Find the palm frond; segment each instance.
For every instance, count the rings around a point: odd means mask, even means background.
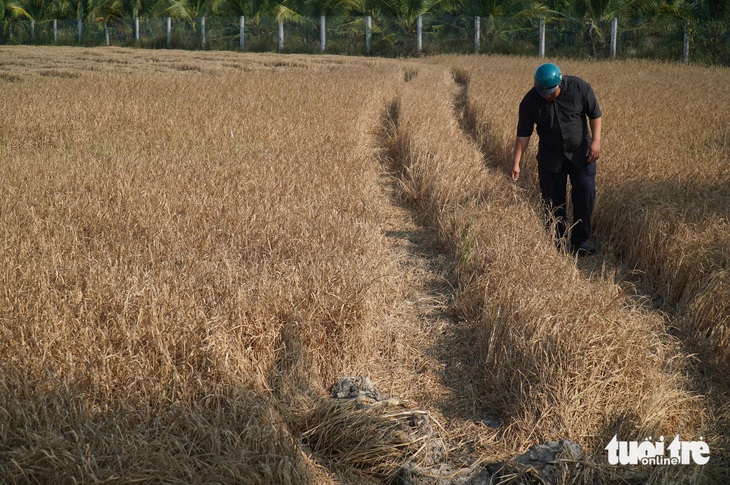
[[[278,21],[288,21],[296,23],[303,23],[307,21],[307,19],[297,12],[291,8],[283,4],[278,4],[274,10],[275,16]]]

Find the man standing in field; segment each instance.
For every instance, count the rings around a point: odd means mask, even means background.
[[[588,241],[591,233],[591,219],[595,198],[596,163],[600,154],[601,126],[601,112],[592,87],[586,81],[574,76],[564,76],[555,64],[547,63],[539,66],[534,74],[534,87],[524,97],[519,106],[519,118],[513,155],[511,176],[514,182],[519,178],[521,158],[527,147],[535,125],[539,138],[537,158],[539,181],[543,200],[547,212],[556,218],[558,239],[562,241],[567,231],[566,214],[566,185],[569,176],[572,188],[571,193],[574,221],[570,237],[570,250],[580,255],[594,254],[595,246]]]

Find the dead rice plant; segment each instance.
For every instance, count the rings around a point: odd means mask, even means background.
[[[300,426],[303,443],[311,449],[315,455],[331,461],[335,467],[345,465],[381,482],[394,482],[405,466],[432,466],[441,462],[446,458],[447,446],[444,432],[440,425],[428,412],[414,409],[405,402],[393,399],[378,401],[366,398],[352,399],[324,399],[314,410],[303,417]]]

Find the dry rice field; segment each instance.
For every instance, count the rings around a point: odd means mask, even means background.
[[[647,62],[553,61],[593,84],[605,118],[594,226],[599,255],[579,260],[556,250],[541,218],[533,139],[517,185],[508,179],[519,102],[529,87],[538,59],[494,56],[448,56],[406,60],[237,53],[0,46],[0,483],[486,484],[579,483],[717,484],[730,482],[730,79],[729,70]],[[675,436],[709,444],[708,465],[609,465],[605,448],[613,436],[625,441]],[[519,457],[534,446],[559,439],[578,443],[582,454],[561,453],[550,465],[529,463]],[[377,388],[350,400],[336,397],[340,379],[363,376]]]

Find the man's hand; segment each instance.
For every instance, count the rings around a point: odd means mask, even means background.
[[[588,162],[590,164],[599,159],[601,149],[600,144],[600,140],[593,140],[590,145],[587,152]]]
[[[598,159],[600,155],[601,148],[601,144],[602,118],[599,118],[593,119],[588,121],[590,126],[592,137],[592,141],[587,151],[588,163],[592,163]]]
[[[520,162],[523,154],[526,150],[528,146],[530,137],[518,137],[516,138],[513,152],[512,161],[511,179],[515,182],[518,180],[520,173]]]

